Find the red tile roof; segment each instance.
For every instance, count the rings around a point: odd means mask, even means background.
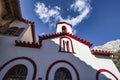
[[[18,46],[25,47],[36,48],[40,48],[42,46],[40,44],[32,42],[33,43],[23,41],[19,41],[15,40],[15,45]]]
[[[15,45],[18,46],[25,47],[36,48],[40,48],[41,46],[42,39],[43,40],[49,39],[61,36],[66,35],[80,42],[81,43],[82,43],[90,47],[91,45],[92,47],[92,43],[89,42],[83,39],[79,38],[76,36],[72,34],[66,33],[54,33],[56,34],[51,34],[40,36],[39,37],[39,44],[34,42],[32,43],[23,41],[19,41],[15,40]]]
[[[47,39],[53,38],[61,36],[66,35],[84,44],[90,47],[92,46],[92,43],[89,42],[83,39],[79,38],[76,36],[72,34],[63,32],[64,33],[61,32],[59,33],[51,34],[40,36],[39,37],[40,42],[41,41]]]
[[[95,49],[91,50],[91,53],[94,55],[99,55],[108,56],[113,55],[113,52],[111,51],[97,50],[93,50]]]

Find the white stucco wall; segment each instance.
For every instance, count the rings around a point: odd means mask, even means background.
[[[45,80],[46,76],[47,73],[46,73],[51,64],[57,61],[61,61],[61,60],[69,62],[69,64],[67,63],[62,62],[54,64],[52,68],[51,68],[48,76],[49,80],[53,80],[54,75],[56,70],[61,67],[65,67],[66,68],[71,72],[73,80],[77,80],[76,74],[74,69],[73,68],[73,67],[74,66],[78,73],[80,78],[80,80],[96,80],[96,76],[97,70],[101,69],[106,69],[110,71],[120,79],[119,76],[120,75],[118,71],[112,61],[112,60],[104,57],[100,58],[101,57],[96,57],[90,53],[90,51],[89,47],[73,39],[70,40],[72,40],[75,53],[75,54],[68,53],[64,52],[59,52],[59,36],[58,38],[43,40],[42,43],[42,47],[39,49],[20,47],[16,47],[14,41],[14,40],[18,38],[14,37],[0,37],[0,45],[1,43],[0,50],[0,66],[1,66],[5,63],[12,59],[19,57],[27,57],[31,59],[36,63],[37,69],[36,80],[41,77],[43,79],[41,80]],[[29,61],[22,59],[24,60],[17,60],[12,62],[3,68],[0,74],[1,77],[0,78],[2,80],[2,78],[5,76],[2,74],[5,74],[7,70],[11,68],[14,65],[19,64],[23,64],[27,67],[29,71],[28,73],[27,80],[31,80],[31,78],[33,74],[33,66]],[[71,65],[69,65],[72,64],[72,65],[72,67]],[[108,73],[107,75],[109,75]]]
[[[30,25],[16,20],[10,24],[10,27],[15,26],[22,28],[23,27],[25,28],[21,35],[17,37],[13,36],[8,36],[0,35],[0,70],[1,68],[0,75],[0,80],[4,77],[8,70],[12,68],[13,66],[21,64],[26,66],[28,69],[27,80],[31,80],[34,74],[35,80],[38,80],[38,78],[42,78],[42,80],[45,80],[47,75],[48,80],[54,80],[54,77],[56,70],[62,67],[68,69],[71,74],[72,78],[72,80],[81,80],[96,80],[96,75],[98,70],[103,69],[107,70],[111,72],[120,80],[120,74],[111,59],[111,58],[104,56],[96,56],[91,54],[90,48],[86,45],[78,41],[77,41],[69,36],[66,35],[50,39],[43,40],[42,43],[42,47],[40,48],[33,48],[21,47],[15,46],[15,40],[28,41],[32,42],[32,34],[31,27]],[[70,52],[60,51],[60,45],[63,47],[60,43],[60,39],[62,41],[69,42],[69,46],[72,46],[69,49]],[[106,78],[109,79],[107,78],[114,80],[114,78],[110,73],[106,72],[100,72],[104,74],[101,75],[100,73],[99,76],[100,80],[106,80]],[[57,27],[57,32],[61,32],[62,30],[62,26],[66,26],[68,29],[69,33],[72,33],[72,30],[70,25],[66,24],[59,24]],[[6,65],[2,68],[2,67],[5,63]],[[74,51],[73,53],[72,47],[73,47]],[[11,60],[13,60],[14,61],[8,62]],[[8,63],[10,64],[6,64],[6,63],[10,62]],[[22,59],[18,59],[21,58],[22,56]],[[36,70],[36,75],[35,73]],[[71,43],[72,41],[72,45]]]

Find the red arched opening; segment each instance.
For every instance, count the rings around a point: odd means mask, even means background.
[[[96,76],[96,80],[101,80],[99,79],[100,75],[99,77],[100,73],[105,72],[106,72],[113,76],[114,78],[114,80],[118,80],[118,78],[111,72],[105,69],[99,69],[97,72]]]

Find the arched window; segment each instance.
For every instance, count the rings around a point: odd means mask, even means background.
[[[59,68],[55,73],[54,80],[72,80],[71,74],[70,73],[68,69],[64,68]]]
[[[60,44],[59,51],[63,52],[67,52],[74,53],[74,48],[73,47],[72,40],[68,37],[61,37],[60,40]]]
[[[26,80],[26,78],[28,71],[26,67],[27,66],[21,65],[17,65],[13,67],[8,71],[3,80]]]
[[[67,32],[66,27],[64,26],[62,26],[62,32]]]
[[[69,45],[69,41],[67,41],[63,40],[63,46],[62,44],[63,48],[62,47],[61,51],[70,52],[69,47],[70,49]]]

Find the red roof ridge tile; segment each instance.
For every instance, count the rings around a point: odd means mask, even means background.
[[[92,46],[92,43],[89,42],[74,35],[69,33],[61,32],[59,33],[50,34],[39,36],[39,40],[41,43],[41,41],[46,39],[58,37],[64,35],[66,35],[72,38],[73,38],[78,41],[90,47]]]
[[[91,52],[93,55],[99,55],[108,56],[113,55],[113,51],[104,50],[96,49],[92,49]]]
[[[38,43],[30,42],[29,41],[27,42],[19,40],[20,41],[15,40],[15,45],[18,46],[25,47],[36,48],[40,48],[42,46]]]
[[[61,36],[66,35],[84,44],[90,47],[91,45],[92,47],[92,43],[89,42],[83,39],[79,38],[76,36],[72,34],[63,32],[59,32],[61,33],[54,33],[45,35],[39,36],[39,43],[32,42],[32,43],[28,41],[29,42],[18,40],[20,41],[16,40],[15,41],[15,45],[17,46],[26,47],[35,48],[39,48],[43,45],[41,45],[42,40],[44,40],[57,37]]]

